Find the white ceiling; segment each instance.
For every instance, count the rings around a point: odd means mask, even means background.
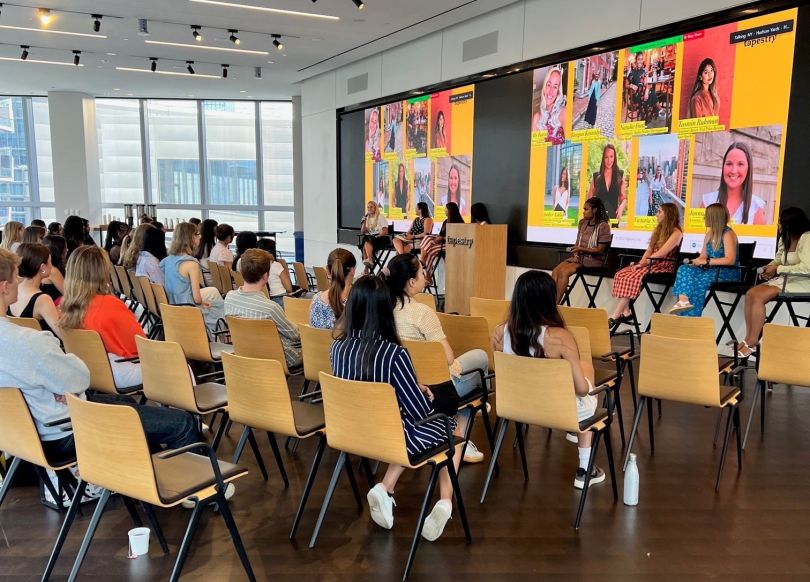
[[[228,0],[237,3],[337,16],[337,21],[196,3],[189,0],[31,0],[14,0],[25,7],[3,3],[0,25],[41,28],[34,6],[52,8],[53,20],[46,28],[93,34],[91,16],[59,10],[105,14],[100,31],[107,39],[71,36],[0,28],[0,57],[19,59],[22,45],[31,45],[29,61],[36,59],[72,62],[72,50],[82,50],[81,67],[47,65],[28,62],[0,60],[0,92],[6,94],[44,94],[50,91],[80,91],[96,96],[231,98],[277,99],[299,94],[298,81],[371,55],[514,2],[510,0],[367,0],[365,9],[359,12],[351,0]],[[196,73],[220,75],[222,63],[229,63],[229,79],[210,79],[117,71],[115,67],[150,68],[149,57],[159,57],[158,69],[185,73],[187,60],[194,60]],[[240,54],[201,49],[148,45],[145,40],[164,41],[265,51],[270,55]],[[138,18],[148,18],[150,37],[138,36]],[[235,47],[228,39],[227,29],[240,29],[241,46]],[[195,44],[190,27],[201,24],[205,42]],[[276,50],[269,34],[282,34],[283,51]],[[262,67],[262,79],[253,78],[256,66]]]

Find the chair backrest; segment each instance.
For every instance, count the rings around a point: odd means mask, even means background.
[[[810,338],[810,328],[778,325],[769,323],[764,326],[761,343],[758,376],[761,380],[792,385],[810,387]]]
[[[603,309],[585,308],[559,306],[558,308],[567,326],[574,326],[583,327],[588,330],[591,352],[598,357],[606,354],[612,351],[608,322],[608,318],[607,311]]]
[[[231,277],[231,272],[230,265],[227,266],[215,263],[214,263],[219,272],[220,280],[222,284],[222,290],[221,292],[224,296],[229,291],[233,290],[233,281]]]
[[[134,407],[84,401],[72,395],[68,395],[77,458],[83,480],[128,497],[155,505],[162,505],[158,492],[150,453],[140,418]]]
[[[579,428],[578,423],[572,369],[567,360],[525,357],[496,352],[495,359],[498,372],[497,399],[496,404],[497,414],[500,418],[572,432],[578,432]]]
[[[40,323],[36,318],[30,317],[18,317],[8,316],[8,320],[15,324],[19,326],[24,327],[38,331],[42,331],[42,327]]]
[[[118,394],[107,353],[100,335],[95,330],[75,329],[63,329],[62,336],[65,352],[75,355],[84,362],[90,372],[90,388],[94,389],[107,394]]]
[[[188,306],[182,306],[166,305],[161,307],[161,314],[164,327],[164,336],[167,341],[179,343],[188,359],[206,362],[213,362],[208,336],[202,313],[199,308]]]
[[[436,311],[436,305],[435,296],[429,293],[421,293],[417,293],[411,298],[416,302],[429,307],[431,310]]]
[[[395,391],[391,384],[353,381],[338,378],[326,373],[320,373],[320,381],[323,398],[325,420],[327,428],[327,441],[330,447],[334,449],[391,464],[410,466],[407,452],[403,427]]]
[[[143,296],[145,300],[145,305],[148,312],[157,317],[161,317],[160,316],[155,296],[150,279],[146,276],[136,276],[136,280],[140,287]]]
[[[742,275],[746,280],[745,282],[749,282],[755,285],[757,275],[755,270],[750,268],[753,261],[756,248],[756,241],[751,242],[739,242],[737,251],[739,266],[744,269],[749,268],[748,272],[743,272]]]
[[[285,296],[283,299],[284,309],[285,313],[290,321],[297,326],[308,325],[309,323],[310,310],[312,299],[306,298],[297,298]]]
[[[580,360],[583,362],[592,363],[592,352],[590,342],[590,336],[588,328],[577,326],[567,326],[568,331],[573,335],[579,352]]]
[[[299,330],[301,337],[303,366],[305,379],[309,381],[318,382],[320,372],[332,373],[330,356],[332,343],[333,343],[332,330],[328,329],[321,329],[313,328],[307,325],[300,325]]]
[[[146,299],[144,295],[143,290],[140,284],[137,279],[134,268],[133,270],[127,270],[127,275],[128,275],[132,292],[132,295],[137,302],[146,310]]]
[[[245,283],[243,275],[239,271],[231,270],[231,276],[234,282],[235,289],[244,285]]]
[[[714,341],[715,333],[715,329],[714,320],[708,317],[682,317],[659,313],[653,313],[650,326],[650,334],[685,339],[701,339]]]
[[[132,298],[132,292],[131,283],[127,271],[123,266],[119,265],[114,265],[113,267],[119,281],[122,294],[128,298]]]
[[[494,370],[494,358],[488,324],[486,318],[460,315],[452,315],[441,313],[437,313],[440,323],[454,354],[458,356],[473,349],[482,349],[488,354],[488,363],[490,370]]]
[[[720,388],[716,350],[716,346],[713,339],[689,339],[650,334],[641,337],[641,355],[638,386],[639,395],[685,403],[716,407],[720,406]]]
[[[442,383],[451,379],[450,373],[445,353],[442,346],[439,342],[417,341],[412,341],[406,340],[401,343],[409,352],[416,374],[419,383],[425,385],[433,385]]]
[[[115,268],[110,269],[110,278],[113,290],[120,296],[124,294]]]
[[[17,457],[41,467],[51,467],[46,459],[38,432],[24,397],[20,389],[9,387],[0,387],[0,408],[3,412],[2,428],[0,432],[0,450],[10,455]]]
[[[225,353],[223,357],[223,366],[227,391],[228,409],[231,420],[254,428],[287,436],[297,436],[289,389],[284,372],[279,361],[246,357]]]
[[[293,267],[295,275],[296,284],[305,291],[309,291],[308,277],[307,276],[306,269],[303,263],[295,261],[297,262],[293,262]]]
[[[135,336],[141,363],[143,387],[144,393],[149,400],[188,411],[196,411],[197,407],[190,371],[182,347],[177,342],[150,340],[140,336]]]
[[[212,285],[222,296],[226,291],[225,286],[222,280],[221,274],[217,263],[206,259],[205,264],[205,268],[208,270]]]
[[[326,291],[329,287],[329,279],[326,268],[317,266],[312,268],[315,275],[318,291]]]
[[[496,327],[507,320],[511,302],[507,300],[490,299],[470,297],[470,315],[483,317],[488,321],[490,335]]]
[[[226,321],[231,338],[234,353],[245,358],[259,358],[279,361],[285,375],[289,374],[283,347],[277,327],[274,321],[267,319],[250,319],[227,316]]]
[[[170,305],[165,289],[164,285],[157,283],[151,283],[151,287],[154,294],[157,306],[158,312],[162,315],[162,305]]]

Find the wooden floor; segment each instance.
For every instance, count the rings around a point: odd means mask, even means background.
[[[613,502],[608,482],[593,487],[588,499],[580,532],[572,527],[579,492],[571,486],[577,462],[577,448],[561,435],[534,428],[528,434],[530,480],[524,483],[517,452],[511,448],[513,428],[501,457],[501,475],[494,480],[485,505],[478,504],[486,465],[466,465],[461,476],[474,542],[466,546],[458,518],[453,519],[438,542],[420,544],[411,580],[532,580],[542,576],[568,579],[593,575],[615,580],[639,579],[678,580],[718,577],[729,579],[810,579],[810,495],[810,390],[779,386],[768,396],[767,431],[763,440],[755,422],[740,474],[732,447],[719,493],[714,492],[714,478],[720,451],[711,444],[717,413],[712,409],[665,404],[662,418],[656,420],[656,453],[650,457],[645,427],[637,444],[641,485],[639,506],[631,508],[621,504],[621,466],[618,503]],[[398,580],[401,576],[428,472],[405,473],[396,492],[395,528],[388,532],[370,522],[367,507],[359,514],[345,478],[341,482],[314,551],[306,547],[336,454],[328,451],[296,544],[289,543],[287,536],[315,445],[305,441],[295,454],[283,452],[291,485],[285,490],[275,470],[264,483],[248,450],[242,459],[252,473],[239,483],[231,505],[258,580]],[[179,508],[157,512],[173,553],[164,557],[153,539],[149,556],[127,560],[127,530],[133,525],[119,502],[105,514],[81,572],[81,580],[167,580],[190,512]],[[33,488],[13,488],[0,512],[0,580],[36,580],[46,560],[60,523],[60,515],[39,505]],[[184,580],[244,580],[243,572],[220,516],[206,512],[184,571]],[[89,519],[89,508],[75,523],[52,580],[65,580]],[[229,458],[240,432],[235,426],[220,448],[220,457]],[[260,439],[268,470],[274,467],[267,439]],[[633,410],[627,389],[624,408],[628,433]],[[474,435],[477,445],[488,453],[479,421]],[[743,422],[747,420],[748,402],[743,404]],[[620,447],[617,432],[613,435],[617,451]],[[602,450],[598,463],[606,466]]]

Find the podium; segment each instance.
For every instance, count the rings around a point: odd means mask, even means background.
[[[465,315],[469,314],[469,298],[474,297],[503,299],[505,291],[506,257],[507,225],[447,224],[446,253],[445,312],[457,312]]]

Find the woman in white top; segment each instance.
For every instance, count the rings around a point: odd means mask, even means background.
[[[234,231],[233,227],[224,223],[218,225],[215,229],[215,234],[217,241],[211,250],[207,261],[226,266],[231,270],[234,259],[234,257],[229,247],[234,237]]]
[[[516,281],[511,302],[508,320],[494,330],[493,345],[494,350],[526,357],[540,357],[565,359],[570,363],[573,376],[578,419],[582,421],[594,415],[597,408],[597,398],[590,393],[593,387],[594,371],[591,361],[581,361],[576,342],[571,332],[567,330],[558,309],[556,298],[556,286],[552,277],[543,271],[533,270],[522,274]],[[576,435],[578,442],[579,466],[575,475],[574,486],[582,490],[591,453],[592,434],[588,432]],[[603,469],[593,465],[590,485],[605,481]]]
[[[721,179],[718,191],[710,192],[702,196],[702,207],[706,208],[713,203],[721,203],[727,207],[733,223],[740,224],[767,224],[764,212],[766,204],[763,199],[753,194],[753,180],[752,175],[754,170],[750,151],[747,145],[741,142],[734,142],[729,147],[724,155],[721,170]]]
[[[363,235],[359,246],[363,255],[363,263],[366,268],[366,272],[370,271],[373,264],[373,258],[374,252],[386,247],[390,243],[388,223],[379,206],[375,201],[372,200],[367,203],[367,212],[361,221],[361,235]]]
[[[25,227],[22,223],[15,221],[8,221],[3,228],[2,239],[0,242],[0,248],[2,248],[15,252],[20,243],[21,243]]]

